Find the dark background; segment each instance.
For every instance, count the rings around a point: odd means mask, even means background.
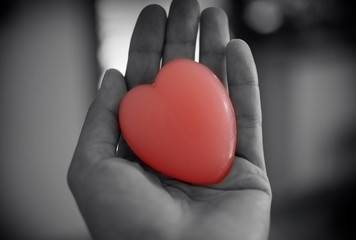
[[[201,0],[201,8],[216,6],[224,8],[230,17],[231,34],[236,38],[242,38],[250,44],[257,66],[260,82],[264,132],[264,143],[267,167],[273,191],[270,239],[356,239],[356,72],[356,41],[355,10],[349,0],[257,0],[253,1]],[[165,0],[135,1],[102,0],[92,1],[68,0],[31,1],[9,0],[0,2],[0,215],[0,239],[68,239],[78,240],[90,238],[66,183],[66,174],[86,111],[95,94],[100,77],[106,68],[114,67],[124,72],[129,41],[136,19],[141,9],[150,3],[160,3],[167,9],[171,1]]]

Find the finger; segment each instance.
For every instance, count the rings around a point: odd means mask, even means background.
[[[208,8],[202,12],[200,20],[200,62],[210,68],[219,78],[227,88],[226,67],[226,63],[225,50],[226,46],[230,39],[230,37],[227,17],[224,11],[218,8]]]
[[[227,46],[226,50],[227,62],[227,72],[230,95],[237,119],[238,133],[238,138],[236,152],[237,155],[245,158],[256,165],[262,168],[265,166],[264,159],[262,139],[262,117],[257,73],[252,54],[247,44],[241,40],[232,40]]]
[[[128,160],[131,161],[136,162],[140,162],[141,164],[141,160],[138,157],[129,146],[126,141],[122,134],[121,135],[118,142],[118,148],[116,153],[117,157],[123,158]]]
[[[126,92],[126,87],[124,79],[121,73],[114,69],[110,69],[105,74],[103,82],[99,91],[95,99],[91,105],[87,114],[78,142],[73,158],[71,168],[77,171],[83,171],[102,159],[114,157],[116,153],[116,148],[118,140],[119,132],[117,121],[117,111],[118,105],[121,99]]]
[[[166,13],[164,9],[157,5],[151,5],[142,10],[136,24],[131,40],[127,68],[125,77],[129,88],[130,89],[137,85],[145,83],[152,83],[160,67],[160,62],[162,54],[165,36],[166,20]]]
[[[185,58],[194,59],[195,47],[197,33],[199,20],[199,3],[195,0],[174,0],[171,5],[168,19],[166,35],[166,39],[164,48],[163,59],[163,64],[173,59],[178,58]]]

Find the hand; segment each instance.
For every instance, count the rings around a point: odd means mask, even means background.
[[[191,185],[160,175],[142,163],[132,152],[120,136],[116,118],[118,104],[126,90],[143,83],[151,83],[159,70],[161,57],[163,64],[173,59],[180,57],[193,59],[200,11],[196,0],[174,0],[171,6],[168,21],[164,9],[156,5],[146,7],[140,14],[132,37],[125,79],[118,71],[112,69],[107,71],[100,89],[88,112],[68,174],[68,182],[82,214],[94,239],[227,239],[266,239],[268,235],[270,214],[271,192],[265,168],[262,140],[261,111],[257,75],[253,59],[247,44],[240,40],[230,40],[227,17],[221,9],[213,8],[203,10],[200,19],[201,28],[200,39],[200,62],[207,66],[217,74],[229,90],[236,114],[238,130],[238,144],[232,169],[223,181],[217,184],[206,186]],[[119,141],[118,151],[115,150]]]

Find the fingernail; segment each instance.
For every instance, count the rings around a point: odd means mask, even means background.
[[[98,90],[100,90],[100,89],[103,84],[107,85],[105,84],[110,75],[110,71],[111,73],[112,69],[107,69],[104,74],[102,78],[99,80],[98,85]]]

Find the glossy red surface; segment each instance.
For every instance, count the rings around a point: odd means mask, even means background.
[[[122,133],[127,142],[134,152],[147,164],[159,172],[180,180],[196,184],[210,184],[218,182],[224,178],[228,172],[234,158],[236,143],[236,122],[232,105],[227,91],[217,77],[206,66],[187,59],[178,59],[165,64],[156,77],[154,84],[147,84],[138,86],[130,90],[121,101],[119,108],[118,118]]]

